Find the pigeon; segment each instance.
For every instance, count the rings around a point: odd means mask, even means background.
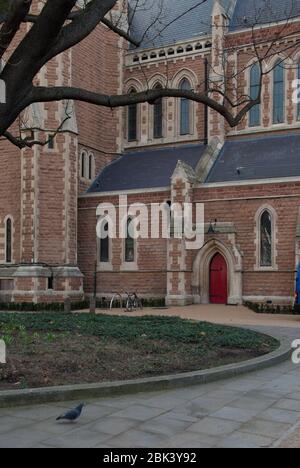
[[[64,414],[60,416],[56,419],[56,421],[63,420],[71,421],[75,421],[81,416],[82,410],[85,405],[82,402],[81,404],[76,407],[76,408],[70,410]]]

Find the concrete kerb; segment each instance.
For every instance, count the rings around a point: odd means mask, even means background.
[[[81,384],[31,389],[0,391],[0,408],[57,402],[61,401],[84,400],[97,398],[117,396],[142,392],[146,392],[172,389],[187,386],[198,385],[234,377],[276,365],[290,359],[292,354],[291,344],[288,339],[282,339],[280,346],[277,350],[261,357],[238,363],[202,371],[197,371],[185,373],[132,380],[91,384]]]

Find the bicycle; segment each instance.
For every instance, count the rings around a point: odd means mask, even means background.
[[[129,293],[125,291],[126,296],[127,294],[126,306],[126,310],[127,312],[131,312],[135,310],[143,310],[143,306],[142,301],[138,296],[136,292],[132,293]]]

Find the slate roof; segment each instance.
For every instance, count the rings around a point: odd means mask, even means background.
[[[131,26],[131,34],[139,43],[142,39],[141,48],[159,47],[173,44],[173,43],[211,34],[211,18],[214,0],[207,0],[202,4],[197,0],[129,0],[129,22]],[[300,0],[220,0],[231,19],[230,30],[237,30],[250,27],[254,24],[262,24],[282,20],[300,15]]]
[[[199,0],[129,0],[130,8],[129,20],[131,27],[131,33],[136,40],[140,42],[143,37],[143,39],[141,47],[145,48],[158,47],[180,41],[193,38],[211,33],[211,17],[214,0],[206,0],[201,6]],[[234,0],[220,0],[226,9]],[[144,38],[145,31],[148,32]]]
[[[238,30],[246,27],[250,27],[257,24],[264,24],[292,18],[300,16],[300,0],[238,0],[230,24],[230,30]]]
[[[170,186],[170,180],[176,167],[178,160],[181,160],[188,164],[195,169],[206,147],[200,143],[195,145],[185,145],[177,147],[171,147],[159,149],[149,149],[142,151],[127,153],[104,169],[96,179],[88,191],[88,193],[96,193],[137,189],[158,188],[166,187]]]
[[[256,179],[283,178],[286,177],[300,176],[300,134],[296,135],[286,135],[226,142],[216,162],[207,178],[206,183],[245,181]]]

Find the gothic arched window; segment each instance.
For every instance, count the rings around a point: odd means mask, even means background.
[[[11,263],[12,261],[12,222],[11,218],[9,218],[6,220],[5,227],[5,262],[7,263]]]
[[[251,67],[250,74],[250,95],[251,99],[256,100],[260,92],[260,80],[261,76],[260,67],[258,63],[256,63]],[[259,126],[260,124],[260,111],[261,107],[258,103],[257,105],[253,107],[250,111],[249,120],[249,126]]]
[[[284,105],[285,101],[284,96],[285,89],[284,82],[284,65],[280,60],[275,67],[273,73],[273,124],[283,123],[285,119],[284,114]]]
[[[271,213],[266,209],[262,214],[260,220],[260,267],[272,267],[272,257],[273,235],[273,225]]]
[[[131,263],[135,261],[135,241],[133,237],[132,230],[132,218],[128,218],[126,228],[125,250],[125,262]]]
[[[137,104],[130,104],[128,107],[128,141],[133,141],[137,140],[137,124],[138,108]],[[136,89],[131,89],[130,94],[132,94],[136,93]]]
[[[85,151],[82,151],[81,156],[81,177],[84,178],[85,178],[86,172],[86,156],[87,156]]]
[[[157,139],[163,137],[163,102],[162,98],[158,99],[157,99],[154,105],[153,112],[153,137]],[[162,88],[161,84],[157,84],[154,88],[155,89],[162,89]]]
[[[300,105],[299,92],[298,94],[298,98],[299,100],[297,106],[297,120],[300,120]],[[300,61],[299,59],[298,66],[298,70],[297,75],[298,81],[300,84]]]
[[[89,175],[89,180],[92,180],[93,178],[94,161],[94,156],[91,152],[91,154],[89,154],[89,161],[88,159],[89,167],[89,172],[88,177]]]
[[[109,228],[109,224],[106,220],[102,223],[101,230],[101,236],[99,248],[100,252],[100,262],[103,263],[108,263],[110,259],[110,255],[109,251],[110,249]]]
[[[191,111],[191,102],[190,100],[185,98],[181,98],[180,105],[180,135],[186,135],[190,134],[191,120],[190,109]],[[185,78],[181,81],[180,86],[180,90],[191,90],[191,86],[189,81]]]

